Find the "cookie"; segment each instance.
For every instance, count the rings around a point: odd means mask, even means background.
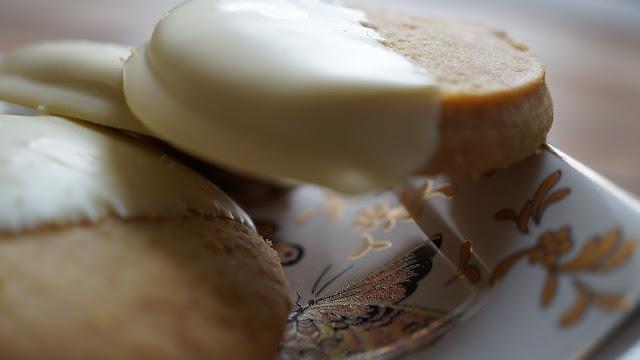
[[[377,32],[361,24],[366,20],[363,13],[330,2],[265,0],[257,2],[237,1],[190,0],[183,2],[161,19],[148,43],[138,48],[124,65],[124,94],[132,112],[158,137],[193,155],[233,170],[269,180],[285,178],[324,185],[347,193],[375,190],[396,184],[429,161],[437,144],[438,89],[430,74],[403,56],[384,46]]]
[[[189,152],[216,163],[262,177],[284,177],[322,184],[344,192],[360,192],[397,184],[410,174],[478,174],[508,166],[533,154],[545,140],[552,123],[552,104],[542,64],[524,45],[509,38],[505,33],[486,26],[467,22],[433,18],[419,18],[393,11],[370,9],[353,3],[367,15],[336,5],[271,0],[253,8],[242,2],[219,3],[208,0],[191,0],[180,5],[160,22],[149,43],[125,64],[125,95],[134,113],[157,135]],[[400,71],[391,64],[399,55],[421,70]],[[396,77],[396,94],[378,85],[389,79],[383,76]],[[360,45],[384,47],[387,52],[361,52]],[[355,100],[364,93],[377,95],[359,103]],[[341,91],[345,101],[330,98],[329,94]],[[432,135],[434,116],[439,125],[437,138]],[[358,105],[368,106],[374,115],[360,111]],[[331,73],[337,67],[339,74],[350,73],[343,78]],[[404,105],[395,101],[401,98],[407,101]]]
[[[149,134],[148,130],[131,113],[124,99],[122,91],[122,64],[130,54],[130,49],[119,45],[77,40],[39,42],[25,46],[5,55],[0,63],[0,100],[31,108],[43,114],[60,115],[110,127]]]
[[[153,148],[112,131],[52,116],[42,117],[0,115],[0,177],[0,354],[7,359],[173,359],[274,359],[290,306],[288,291],[275,251],[257,233],[249,217],[223,193],[207,180]]]
[[[440,121],[440,142],[435,155],[419,172],[431,174],[441,173],[458,175],[479,174],[508,166],[533,154],[544,142],[553,120],[553,109],[552,100],[546,84],[544,67],[540,60],[528,50],[527,46],[511,38],[503,31],[481,24],[466,21],[429,17],[418,17],[394,11],[367,7],[366,2],[358,1],[349,4],[365,11],[371,24],[385,39],[385,45],[423,67],[433,74],[440,89],[441,98]]]

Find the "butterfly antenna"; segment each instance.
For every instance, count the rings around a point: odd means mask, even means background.
[[[350,265],[342,271],[329,280],[319,289],[317,293],[314,294],[314,296],[320,295],[319,294],[323,291],[331,284],[347,272],[353,268],[354,268],[355,265]]]
[[[321,273],[315,282],[312,289],[312,295],[316,296],[316,289],[323,277],[324,277],[331,267],[331,265],[327,265]]]

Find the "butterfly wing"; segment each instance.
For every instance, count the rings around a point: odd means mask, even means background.
[[[436,253],[436,248],[431,243],[427,243],[390,262],[380,270],[326,296],[315,301],[319,305],[325,304],[348,303],[375,304],[395,304],[407,298],[416,290],[418,282],[428,274],[432,267],[432,260]]]
[[[419,308],[396,305],[383,306],[379,305],[349,304],[312,306],[305,311],[296,322],[289,322],[281,351],[281,359],[337,359],[366,354],[371,351],[383,349],[387,351],[399,350],[392,347],[404,340],[415,339],[419,333],[420,337],[430,335],[434,324],[443,318],[443,312]]]
[[[290,318],[281,349],[281,359],[318,359],[343,358],[390,346],[402,339],[408,339],[418,331],[427,331],[432,323],[441,319],[444,314],[438,311],[397,305],[417,289],[417,283],[427,275],[432,267],[432,258],[437,252],[433,244],[426,244],[385,265],[382,269],[324,297],[316,300]]]

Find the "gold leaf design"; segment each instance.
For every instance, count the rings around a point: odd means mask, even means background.
[[[558,284],[558,278],[556,273],[549,273],[546,278],[544,284],[540,302],[542,307],[547,307],[551,302],[554,298],[557,292]]]
[[[532,198],[526,201],[518,213],[512,209],[501,209],[494,215],[494,219],[498,221],[511,221],[515,222],[517,228],[520,232],[525,234],[529,232],[528,223],[532,219],[535,224],[539,225],[543,214],[546,209],[553,204],[557,203],[566,198],[570,193],[570,189],[563,188],[550,193],[559,182],[563,173],[559,170],[553,173],[543,180],[536,190]]]
[[[459,259],[459,267],[462,268],[467,264],[471,256],[473,249],[475,245],[473,241],[471,240],[466,240],[462,245],[460,250]]]
[[[470,283],[475,284],[479,282],[481,278],[481,276],[480,269],[475,265],[468,265],[464,270],[463,275],[468,279]]]
[[[407,209],[401,204],[391,207],[388,201],[382,201],[382,202],[360,210],[352,224],[353,229],[361,232],[361,236],[363,240],[363,244],[361,248],[352,253],[347,256],[347,260],[356,260],[361,258],[372,251],[382,251],[391,247],[392,243],[388,240],[379,241],[374,239],[370,233],[380,227],[386,233],[390,232],[397,226],[398,222],[412,222],[413,218]]]
[[[504,277],[517,261],[527,257],[531,265],[540,265],[545,269],[547,274],[540,296],[540,303],[543,308],[548,307],[556,296],[559,290],[559,281],[561,276],[571,277],[576,291],[576,299],[572,307],[565,312],[559,320],[559,326],[565,328],[576,324],[591,306],[607,311],[617,311],[626,309],[629,305],[628,300],[624,295],[599,292],[588,288],[577,275],[590,274],[602,274],[620,266],[629,260],[635,251],[637,239],[621,243],[621,231],[615,227],[600,237],[595,237],[585,242],[574,257],[570,260],[562,262],[562,258],[568,255],[573,246],[570,228],[566,226],[556,231],[548,231],[539,236],[534,246],[516,252],[506,258],[496,266],[488,282],[492,284]]]
[[[604,310],[609,311],[616,311],[625,309],[629,308],[630,304],[628,300],[625,296],[621,295],[613,294],[595,294],[593,300],[595,305]]]
[[[564,272],[570,272],[592,270],[598,266],[612,251],[618,243],[620,234],[617,229],[613,229],[605,234],[601,239],[597,237],[590,240],[586,243],[578,254],[571,260],[561,265],[560,270]]]
[[[391,241],[387,240],[378,241],[374,239],[372,235],[368,233],[364,233],[362,236],[363,244],[361,248],[355,251],[347,256],[347,260],[357,260],[365,256],[372,251],[382,251],[387,249],[391,247],[392,245]]]
[[[472,240],[466,240],[461,246],[459,256],[459,262],[457,271],[452,278],[445,282],[445,286],[450,285],[458,280],[466,277],[470,283],[474,284],[480,281],[481,274],[479,268],[475,265],[469,265],[468,263],[471,257],[473,251],[474,243]]]
[[[540,214],[540,205],[545,197],[554,186],[560,181],[562,174],[560,170],[557,170],[547,177],[543,181],[539,186],[534,194],[531,201],[534,205],[533,212],[535,214]]]
[[[480,269],[475,265],[469,265],[463,269],[456,272],[450,279],[445,282],[444,286],[448,286],[452,284],[461,279],[466,278],[471,284],[475,284],[480,281],[481,277]]]
[[[570,189],[565,188],[554,192],[545,199],[536,210],[533,216],[534,223],[540,224],[541,220],[542,214],[547,207],[553,204],[562,200],[570,194]]]
[[[603,271],[609,271],[614,269],[625,263],[633,254],[638,243],[638,239],[634,239],[625,243],[617,249],[617,251],[607,260],[601,265],[600,269]]]
[[[412,217],[402,205],[400,205],[393,208],[386,214],[386,218],[383,224],[383,228],[385,232],[389,232],[394,229],[398,221],[408,222],[412,221]]]
[[[577,255],[572,260],[568,261],[560,266],[560,270],[566,272],[586,271],[599,272],[603,272],[610,271],[618,267],[627,262],[635,250],[637,242],[636,238],[621,244],[620,237],[620,229],[612,229],[600,238],[596,237],[588,241]]]
[[[575,289],[576,287],[577,296],[575,301],[571,308],[566,311],[561,317],[559,321],[559,326],[565,328],[573,325],[584,316],[591,302],[591,295],[587,289],[579,283],[577,281],[574,285]]]
[[[576,290],[577,296],[576,300],[572,307],[561,317],[560,322],[561,327],[568,327],[576,323],[585,314],[587,310],[592,304],[604,311],[618,311],[628,309],[630,304],[628,300],[624,295],[601,293],[595,292],[577,280],[574,284]]]
[[[415,217],[420,216],[424,210],[424,205],[423,200],[439,197],[446,199],[451,199],[457,191],[457,188],[455,184],[447,182],[437,185],[433,180],[427,179],[424,183],[415,189],[410,185],[403,187],[400,196],[401,201],[410,211]]]
[[[494,220],[509,220],[515,222],[518,230],[523,233],[529,233],[528,224],[531,214],[531,210],[532,206],[531,201],[527,201],[518,214],[512,209],[503,209],[497,212],[494,216]]]
[[[454,183],[442,183],[436,188],[434,180],[427,180],[421,187],[421,198],[426,199],[438,197],[442,197],[446,199],[449,199],[453,197],[457,189]]]
[[[531,212],[532,204],[528,201],[521,210],[521,211],[516,220],[517,226],[517,227],[520,231],[524,233],[528,233],[529,229],[528,228],[528,223]]]
[[[503,278],[506,274],[512,267],[516,263],[521,259],[530,254],[532,250],[531,248],[527,248],[519,251],[509,256],[502,261],[495,267],[489,280],[489,284],[492,285]]]
[[[385,201],[370,207],[363,209],[359,212],[353,224],[354,229],[365,231],[365,232],[373,230],[379,226],[382,225],[384,232],[391,232],[396,226],[398,221],[408,222],[412,221],[412,217],[405,208],[401,205],[390,207],[388,202]]]
[[[555,231],[549,231],[544,233],[539,236],[535,247],[533,248],[529,258],[530,263],[533,264],[541,263],[547,268],[552,270],[556,268],[559,258],[569,253],[573,246],[573,242],[570,236],[570,228],[567,226]]]

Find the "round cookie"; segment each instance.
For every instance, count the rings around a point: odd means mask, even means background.
[[[533,154],[544,141],[552,123],[552,103],[544,78],[543,65],[523,45],[512,40],[502,32],[474,23],[431,18],[419,18],[393,11],[369,9],[363,2],[352,2],[352,6],[365,10],[366,14],[336,5],[272,0],[256,3],[239,1],[191,0],[180,5],[159,23],[150,42],[125,64],[125,95],[134,113],[159,136],[185,150],[216,163],[265,178],[286,177],[322,184],[344,192],[360,192],[396,184],[410,174],[477,174],[508,166]],[[386,56],[397,61],[399,55],[435,82],[430,82],[432,91],[416,91],[405,81],[417,73],[389,70],[378,58]],[[406,91],[390,93],[378,85],[393,76]],[[369,107],[380,122],[374,122],[353,106]],[[440,121],[438,142],[431,132],[436,113]],[[383,55],[359,51],[358,44],[376,48]],[[342,29],[339,35],[324,37],[313,31],[330,31]],[[332,92],[340,93],[345,102],[325,96]],[[313,68],[336,70],[345,78]],[[356,82],[376,78],[366,70],[373,70],[380,78],[370,82]],[[358,39],[341,47],[343,38]],[[278,105],[265,106],[271,99],[277,99]],[[376,95],[355,101],[363,93]],[[338,52],[350,60],[331,57]],[[412,112],[422,102],[422,112]]]
[[[275,358],[290,304],[287,287],[276,254],[257,233],[247,215],[214,185],[187,168],[152,148],[117,133],[59,118],[0,115],[0,258],[0,347],[3,359],[125,359],[271,359]]]
[[[425,163],[421,172],[431,174],[440,173],[466,175],[475,175],[508,166],[533,154],[544,142],[553,122],[553,108],[551,96],[545,82],[545,70],[539,59],[529,51],[526,45],[513,40],[504,32],[478,23],[430,17],[418,17],[386,9],[370,8],[364,1],[351,1],[350,5],[364,10],[375,29],[383,36],[388,47],[428,70],[435,78],[441,93],[440,128],[440,141],[437,151],[429,163]]]
[[[288,178],[325,185],[344,192],[359,192],[373,190],[396,184],[429,161],[437,143],[438,90],[428,72],[383,45],[379,34],[367,26],[363,13],[335,4],[319,1],[267,0],[260,1],[220,0],[189,0],[178,5],[159,22],[149,42],[135,52],[124,65],[124,93],[132,112],[158,137],[196,156],[235,170],[268,179]]]
[[[60,115],[97,124],[147,134],[151,134],[131,113],[125,101],[122,91],[122,64],[130,54],[129,48],[113,44],[73,40],[49,41],[31,44],[4,55],[0,64],[0,100],[32,108],[43,114]]]

